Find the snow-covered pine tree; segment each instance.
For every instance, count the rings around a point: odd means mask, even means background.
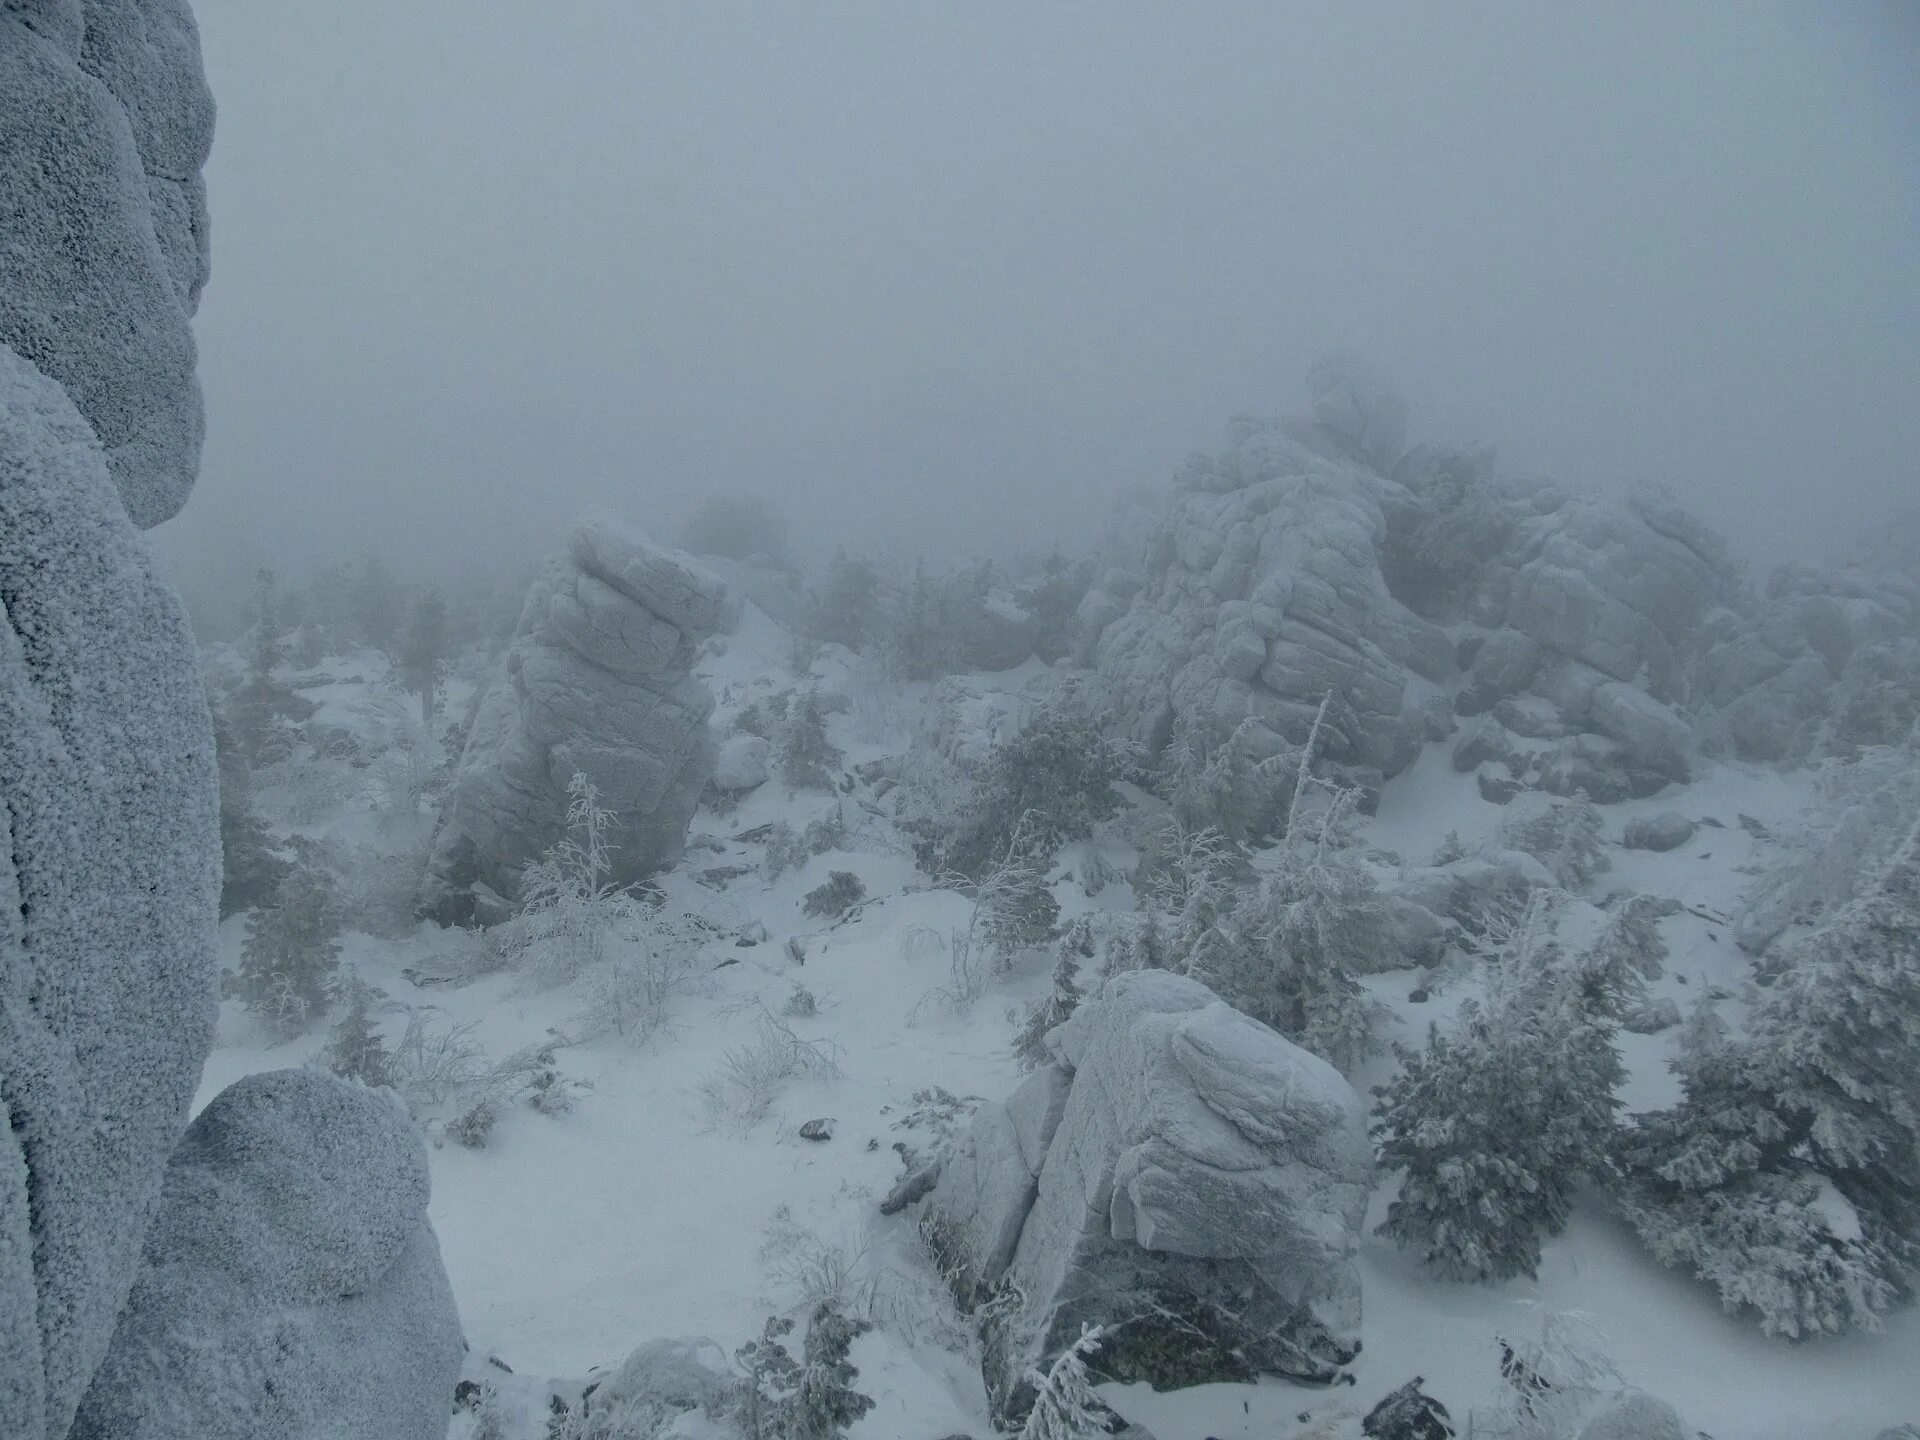
[[[975,921],[993,956],[996,968],[1005,970],[1021,952],[1051,942],[1058,932],[1059,905],[1051,886],[1045,861],[1040,857],[1033,832],[1023,827],[1015,831],[1002,858],[993,866],[975,889]]]
[[[284,1038],[302,1032],[327,1007],[331,983],[338,962],[342,909],[333,878],[313,855],[299,859],[281,883],[275,903],[250,915],[239,968],[225,979],[222,988]]]
[[[740,1347],[734,1355],[745,1376],[740,1388],[736,1416],[748,1440],[782,1440],[781,1419],[798,1384],[799,1368],[784,1340],[794,1327],[792,1319],[776,1316],[767,1318],[760,1338]]]
[[[824,717],[816,691],[811,688],[795,693],[789,702],[786,715],[774,738],[775,758],[783,779],[791,789],[832,789],[836,772],[844,757],[828,738]]]
[[[1029,1371],[1029,1380],[1036,1390],[1035,1400],[1020,1433],[1020,1440],[1095,1440],[1110,1433],[1108,1423],[1112,1412],[1093,1392],[1085,1358],[1099,1350],[1104,1332],[1101,1327],[1083,1327],[1081,1335],[1045,1372]]]
[[[270,903],[291,864],[278,853],[268,828],[253,807],[251,770],[226,717],[216,708],[213,719],[220,795],[220,827],[223,865],[220,918]]]
[[[452,647],[449,616],[446,604],[437,591],[429,589],[418,596],[411,607],[398,646],[397,666],[404,688],[419,696],[421,724],[431,733],[438,691],[447,671]]]
[[[820,639],[858,651],[875,640],[879,626],[879,575],[872,563],[861,557],[850,557],[844,549],[837,551],[812,599],[811,629]]]
[[[1587,1010],[1565,973],[1524,952],[1507,958],[1485,1003],[1467,1001],[1451,1032],[1431,1031],[1426,1051],[1405,1056],[1402,1071],[1377,1089],[1374,1128],[1382,1164],[1404,1172],[1402,1188],[1379,1231],[1404,1247],[1419,1249],[1426,1261],[1451,1279],[1492,1280],[1536,1273],[1542,1237],[1558,1233],[1567,1219],[1574,1184],[1582,1175],[1606,1170],[1613,1147],[1623,1070],[1610,1017]],[[1549,942],[1530,924],[1522,929],[1522,952]]]
[[[326,1067],[334,1073],[372,1087],[390,1085],[393,1080],[393,1059],[383,1042],[373,1019],[373,1009],[379,993],[356,973],[349,972],[335,990],[345,1006],[342,1015],[331,1029],[322,1057]]]
[[[852,1342],[871,1327],[869,1322],[846,1316],[832,1300],[822,1300],[811,1314],[803,1346],[803,1359],[791,1401],[787,1407],[781,1440],[834,1440],[875,1407],[873,1399],[854,1388],[860,1374],[849,1358]]]
[[[1376,1048],[1373,1030],[1375,1007],[1357,982],[1354,974],[1381,968],[1395,951],[1390,913],[1370,874],[1344,857],[1305,846],[1286,848],[1277,866],[1234,905],[1227,934],[1203,926],[1199,934],[1214,937],[1199,960],[1181,964],[1240,1009],[1342,1069],[1349,1071]]]
[[[1076,980],[1080,962],[1093,956],[1093,947],[1087,922],[1083,918],[1074,923],[1058,943],[1050,993],[1029,1006],[1016,1032],[1013,1048],[1020,1069],[1028,1072],[1048,1062],[1044,1042],[1046,1034],[1069,1018],[1084,997],[1084,992]]]
[[[1658,907],[1651,897],[1634,894],[1615,907],[1594,943],[1573,962],[1584,1004],[1590,1010],[1619,1020],[1646,996],[1646,982],[1662,977],[1668,949],[1658,930]]]
[[[1920,1280],[1920,822],[1915,822],[1880,871],[1797,948],[1774,987],[1752,1016],[1746,1036],[1699,1048],[1681,1058],[1683,1101],[1672,1110],[1645,1117],[1625,1149],[1632,1179],[1626,1210],[1658,1259],[1690,1268],[1716,1286],[1729,1310],[1754,1309],[1767,1333],[1798,1335],[1877,1327],[1880,1312],[1911,1296]]]
[[[1606,852],[1605,823],[1599,809],[1583,791],[1576,791],[1571,798],[1555,803],[1537,815],[1510,823],[1503,831],[1507,844],[1540,860],[1563,888],[1574,891],[1581,890],[1611,864]]]

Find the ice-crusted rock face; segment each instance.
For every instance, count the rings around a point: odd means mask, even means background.
[[[206,275],[206,222],[199,174],[213,123],[192,20],[183,0],[8,0],[0,5],[0,690],[0,1231],[0,1433],[13,1440],[85,1436],[438,1435],[458,1360],[457,1320],[424,1213],[424,1160],[418,1136],[386,1104],[322,1078],[287,1072],[228,1090],[175,1151],[213,1034],[220,857],[216,765],[211,723],[185,614],[136,531],[176,512],[195,478],[202,426],[189,321]],[[305,1431],[279,1423],[273,1407],[299,1401],[311,1416]],[[264,1104],[321,1088],[331,1107]],[[407,1239],[397,1251],[381,1248],[403,1216]]]
[[[1857,568],[1823,571],[1799,567],[1778,571],[1744,613],[1722,608],[1710,617],[1695,686],[1724,746],[1743,759],[1796,762],[1818,752],[1843,753],[1854,746],[1896,743],[1908,732],[1920,707],[1920,583],[1911,575]]]
[[[1226,1005],[1195,980],[1146,970],[1112,978],[1047,1039],[1055,1064],[1031,1077],[1006,1105],[984,1105],[943,1166],[922,1223],[966,1301],[1005,1282],[1023,1299],[990,1320],[984,1369],[990,1395],[1003,1418],[1024,1409],[1028,1369],[1045,1366],[1090,1323],[1115,1326],[1100,1354],[1103,1371],[1171,1386],[1270,1373],[1327,1380],[1356,1352],[1360,1296],[1353,1260],[1373,1171],[1362,1098],[1330,1067]]]
[[[214,107],[201,72],[197,30],[185,0],[17,0],[0,9],[0,233],[7,239],[7,263],[0,289],[0,339],[64,390],[97,435],[128,515],[142,529],[172,516],[183,504],[197,473],[203,426],[190,321],[208,273],[207,220],[201,169],[211,143]]]
[[[1118,565],[1082,600],[1081,621],[1100,630],[1090,647],[1098,694],[1149,745],[1164,740],[1179,716],[1218,736],[1252,717],[1273,739],[1302,742],[1324,695],[1334,693],[1321,753],[1329,760],[1390,775],[1408,764],[1418,745],[1420,722],[1406,712],[1409,673],[1442,677],[1453,669],[1452,647],[1438,631],[1391,596],[1382,573],[1378,554],[1386,536],[1385,510],[1400,488],[1356,460],[1318,450],[1277,421],[1236,420],[1223,455],[1190,461],[1165,520],[1127,564]]]
[[[160,1208],[146,1241],[143,1262],[105,1364],[96,1375],[70,1434],[81,1440],[439,1440],[465,1349],[427,1211],[427,1158],[410,1118],[388,1092],[373,1092],[316,1070],[285,1070],[249,1077],[225,1089],[190,1126],[169,1163]]]
[[[590,523],[575,531],[567,554],[554,560],[528,593],[513,643],[478,703],[430,862],[422,909],[445,924],[498,919],[517,896],[521,872],[567,835],[568,784],[576,773],[586,774],[615,818],[609,835],[616,883],[640,878],[676,857],[700,794],[715,770],[715,744],[707,723],[714,700],[690,671],[698,641],[729,626],[733,615],[726,587],[688,557],[606,524]]]
[[[219,857],[215,758],[209,716],[185,614],[128,519],[98,440],[59,386],[0,344],[0,829],[0,1095],[9,1123],[0,1129],[0,1435],[60,1436],[104,1351],[138,1259],[138,1244],[212,1040]]]

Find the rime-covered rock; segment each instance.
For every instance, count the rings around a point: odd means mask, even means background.
[[[408,1115],[393,1097],[309,1068],[255,1074],[223,1090],[189,1127],[168,1166],[162,1197],[129,1301],[70,1433],[82,1440],[440,1440],[465,1347],[438,1248],[426,1216],[429,1184],[425,1149]]]
[[[10,1123],[0,1131],[0,1434],[32,1440],[61,1434],[104,1351],[138,1263],[138,1246],[212,1040],[219,861],[216,754],[187,617],[133,527],[98,440],[59,386],[0,344],[0,774],[0,1093]],[[22,59],[0,42],[0,71]],[[0,35],[20,24],[11,10],[0,16]]]
[[[1225,453],[1189,463],[1172,506],[1125,572],[1148,577],[1116,615],[1116,594],[1104,580],[1081,607],[1084,623],[1107,619],[1091,649],[1096,692],[1141,740],[1158,744],[1179,715],[1219,738],[1249,717],[1259,722],[1273,748],[1304,740],[1323,697],[1333,695],[1320,753],[1330,761],[1397,774],[1417,750],[1422,722],[1405,701],[1412,657],[1428,672],[1447,665],[1450,647],[1436,629],[1392,598],[1380,570],[1379,551],[1387,530],[1383,505],[1399,488],[1358,461],[1312,447],[1277,422],[1235,421]]]
[[[771,747],[767,740],[759,736],[744,734],[730,737],[718,746],[712,780],[716,789],[729,793],[741,793],[755,789],[766,782],[770,775]]]
[[[677,857],[700,794],[715,771],[715,743],[707,723],[714,701],[690,670],[698,642],[732,622],[726,587],[686,556],[606,525],[585,525],[574,532],[567,555],[554,559],[529,591],[512,644],[479,699],[431,855],[421,909],[446,924],[489,918],[475,896],[516,898],[521,872],[566,835],[567,787],[575,773],[586,774],[615,818],[609,834],[615,883],[638,879]]]
[[[0,8],[0,226],[8,256],[0,291],[0,340],[65,392],[96,435],[129,518],[143,529],[172,516],[183,504],[197,471],[204,425],[190,321],[207,273],[207,224],[201,168],[211,143],[213,108],[199,62],[197,31],[185,0],[33,0]]]
[[[1852,568],[1824,571],[1799,566],[1774,573],[1765,592],[1747,611],[1719,610],[1710,617],[1695,687],[1725,746],[1742,758],[1767,761],[1804,760],[1818,748],[1837,754],[1860,745],[1895,743],[1906,735],[1920,709],[1920,584],[1910,576]]]
[[[1031,1076],[1008,1105],[983,1107],[948,1159],[928,1205],[924,1227],[945,1263],[960,1273],[965,1301],[1002,1280],[1023,1298],[989,1319],[984,1370],[993,1404],[1003,1419],[1025,1408],[1028,1370],[1046,1367],[1089,1323],[1115,1326],[1100,1353],[1103,1371],[1165,1387],[1273,1373],[1326,1380],[1356,1351],[1360,1293],[1353,1259],[1373,1169],[1363,1101],[1332,1068],[1229,1007],[1199,983],[1156,970],[1115,976],[1047,1038],[1055,1066]]]
[[[1505,622],[1555,653],[1590,665],[1612,679],[1642,685],[1657,699],[1672,696],[1681,688],[1693,632],[1728,583],[1719,540],[1669,502],[1642,493],[1623,503],[1579,498],[1521,522],[1506,561],[1512,570]]]
[[[1594,730],[1621,745],[1633,763],[1678,779],[1687,778],[1687,755],[1692,743],[1691,729],[1683,718],[1636,686],[1617,680],[1596,686],[1591,696],[1588,718]]]
[[[1623,843],[1627,848],[1661,852],[1674,850],[1691,839],[1698,829],[1698,823],[1677,811],[1664,811],[1654,815],[1638,818],[1628,823],[1623,830]]]

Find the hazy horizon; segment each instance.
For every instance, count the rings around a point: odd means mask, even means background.
[[[633,6],[589,0],[546,14],[404,1],[287,12],[199,0],[199,23],[221,120],[210,161],[214,271],[197,327],[210,430],[198,492],[160,541],[179,569],[320,557],[370,547],[429,568],[551,549],[576,511],[594,506],[669,533],[703,495],[755,490],[792,518],[800,543],[1001,550],[1097,531],[1116,491],[1166,479],[1189,452],[1216,448],[1230,414],[1293,408],[1306,365],[1328,348],[1359,350],[1393,378],[1411,403],[1414,438],[1493,444],[1505,465],[1587,489],[1662,482],[1760,560],[1825,552],[1916,486],[1920,393],[1920,14],[1892,4],[1834,15],[1810,7],[1624,8],[1603,16],[1539,7],[1012,6]]]

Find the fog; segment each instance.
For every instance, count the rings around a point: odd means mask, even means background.
[[[670,530],[704,494],[756,490],[791,517],[801,544],[1004,550],[1092,532],[1117,490],[1164,478],[1237,412],[1288,409],[1309,361],[1329,347],[1359,350],[1393,376],[1411,401],[1415,437],[1494,443],[1506,465],[1587,488],[1663,481],[1761,558],[1829,548],[1914,485],[1920,438],[1920,14],[1910,6],[1560,6],[679,4],[347,0],[324,7],[199,0],[197,10],[221,123],[210,168],[215,273],[197,324],[210,431],[197,495],[160,541],[184,574],[375,547],[416,566],[484,562],[548,548],[586,505]]]

